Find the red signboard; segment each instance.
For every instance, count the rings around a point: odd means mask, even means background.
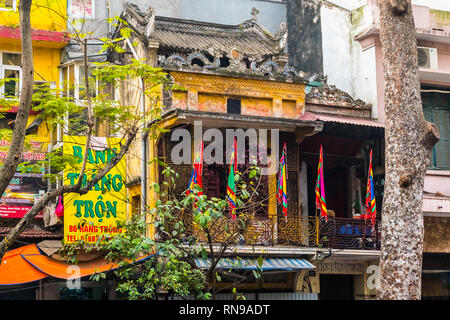
[[[44,169],[42,166],[42,171],[39,173],[25,172],[16,172],[2,195],[0,199],[0,217],[5,218],[22,218],[32,207],[36,201],[42,197],[47,192],[47,182],[44,178]],[[42,151],[43,147],[41,142],[31,141],[30,145],[30,149],[22,153],[22,157],[23,161],[33,162],[45,159],[45,153]],[[2,164],[9,148],[9,141],[1,140],[0,143],[0,165]],[[42,218],[43,216],[42,212],[35,217]]]
[[[29,206],[16,206],[4,205],[0,205],[0,217],[5,218],[21,218],[33,207]],[[36,217],[37,218],[42,218],[43,216],[42,210]]]

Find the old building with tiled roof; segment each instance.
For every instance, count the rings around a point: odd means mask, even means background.
[[[306,259],[315,263],[318,271],[310,277],[294,268],[278,285],[277,290],[287,290],[294,294],[315,294],[319,292],[319,276],[330,272],[329,268],[339,267],[363,279],[365,269],[371,263],[376,263],[379,253],[379,235],[374,227],[368,234],[359,215],[363,213],[361,208],[355,212],[355,203],[360,203],[367,173],[365,169],[369,148],[375,146],[379,157],[380,142],[383,136],[383,126],[371,118],[371,106],[326,83],[326,79],[310,79],[308,74],[289,65],[288,51],[286,47],[287,31],[283,23],[276,34],[272,34],[260,25],[255,10],[252,18],[236,25],[230,25],[156,16],[153,9],[143,12],[133,5],[125,5],[122,17],[126,24],[118,27],[132,28],[135,33],[127,41],[126,52],[112,55],[112,61],[119,63],[141,58],[168,73],[173,83],[184,89],[164,90],[164,106],[159,125],[171,131],[148,142],[149,158],[159,156],[180,175],[174,191],[178,195],[186,190],[192,168],[191,163],[174,163],[171,155],[176,143],[171,138],[171,133],[178,129],[189,130],[194,151],[198,149],[194,138],[198,129],[205,137],[214,130],[224,133],[229,129],[256,130],[258,137],[261,129],[266,130],[276,144],[287,147],[288,209],[285,218],[274,196],[276,187],[276,173],[267,175],[259,191],[262,205],[253,211],[255,217],[242,233],[242,238],[232,254],[247,257],[263,252],[270,258]],[[319,148],[322,143],[327,151],[325,158],[326,177],[330,172],[334,177],[327,182],[333,223],[325,224],[317,219],[313,198]],[[225,158],[223,164],[205,163],[202,178],[205,195],[209,197],[225,198],[228,164]],[[129,187],[137,197],[142,191],[140,170],[131,170]],[[148,182],[161,181],[162,175],[155,163],[146,168]],[[327,247],[332,256],[327,263],[321,263],[321,247]],[[348,226],[365,234],[341,233],[334,232]],[[302,291],[307,281],[313,282],[311,292]],[[357,294],[369,295],[369,290],[362,285]],[[157,200],[147,193],[148,205]],[[252,143],[239,142],[249,150]],[[227,144],[223,151],[224,158],[228,155]],[[273,145],[268,157],[276,154]],[[182,216],[187,226],[190,217]],[[230,228],[237,227],[225,219]],[[271,281],[268,273],[265,278]]]

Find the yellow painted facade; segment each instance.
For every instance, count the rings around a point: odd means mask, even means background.
[[[68,43],[65,37],[67,28],[66,24],[67,16],[67,0],[35,0],[32,5],[30,16],[33,40],[34,81],[39,82],[50,82],[52,87],[57,87],[59,83],[59,75],[58,66],[60,65],[61,53],[62,48]],[[15,9],[2,8],[0,11],[0,54],[7,53],[21,53],[19,9],[19,1],[17,1]],[[41,141],[50,141],[50,135],[45,124],[41,124],[38,129],[37,135]],[[30,114],[28,124],[30,124],[36,119],[36,114]]]
[[[67,44],[66,32],[67,28],[66,24],[67,16],[67,0],[35,0],[32,5],[30,16],[32,31],[33,46],[34,82],[49,82],[52,87],[58,87],[59,81],[59,73],[58,66],[60,65],[61,53],[62,48]],[[19,10],[19,1],[17,1],[15,10],[3,8],[0,12],[0,54],[7,53],[15,53],[20,54],[21,50]],[[50,142],[50,133],[44,123],[39,126],[34,139],[38,138],[41,142]],[[36,119],[37,115],[32,113],[29,117],[28,126]]]
[[[183,87],[184,91],[173,91],[171,108],[216,113],[227,114],[227,98],[241,98],[241,116],[255,116],[275,118],[287,118],[294,119],[300,116],[304,109],[305,97],[305,83],[278,82],[269,80],[225,76],[213,74],[173,71],[167,71],[174,78],[174,83]],[[149,186],[154,182],[158,182],[158,166],[154,163],[148,165],[147,197],[149,206],[154,208],[158,197]],[[269,199],[269,208],[268,212],[271,218],[276,220],[277,212],[277,202],[275,197],[276,189],[276,175],[269,177],[269,194],[273,195]],[[175,116],[167,118],[160,124],[163,128],[168,129],[187,123],[185,119],[179,119]],[[149,160],[157,155],[157,139],[150,139],[148,156]],[[150,236],[154,235],[155,230],[149,216],[148,224]],[[214,123],[218,127],[228,126],[224,123]],[[205,129],[211,122],[204,121]]]
[[[53,83],[57,86],[59,82],[59,74],[58,67],[60,63],[61,49],[59,48],[33,47],[34,77],[34,81],[44,81]],[[4,43],[0,43],[0,52],[17,53],[21,53],[21,48],[20,44],[14,45]]]
[[[67,40],[61,41],[67,30],[66,22],[67,18],[67,0],[35,0],[32,5],[30,17],[33,31],[33,45],[34,77],[35,81],[42,81],[51,82],[57,85],[59,81],[59,75],[58,66],[60,65],[61,49],[67,44]],[[0,10],[0,28],[8,28],[10,32],[14,30],[19,31],[19,20],[18,3],[16,10]],[[6,33],[0,35],[0,52],[21,53],[20,37],[6,37]],[[39,33],[38,30],[49,31],[46,33]],[[48,36],[45,40],[42,36]]]
[[[255,79],[243,77],[235,77],[189,72],[170,71],[170,75],[174,78],[174,82],[185,87],[188,91],[182,91],[174,92],[173,97],[173,107],[182,109],[226,113],[226,98],[240,97],[242,107],[241,114],[251,116],[261,116],[281,118],[294,118],[301,115],[304,108],[305,98],[305,85],[302,83],[294,83]]]
[[[67,0],[34,0],[31,9],[31,25],[32,29],[53,31],[57,31],[59,32],[67,30],[66,22],[67,18]],[[16,28],[19,26],[19,0],[16,0],[16,10],[3,8],[0,12],[0,25],[2,26]]]

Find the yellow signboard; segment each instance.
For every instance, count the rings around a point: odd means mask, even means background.
[[[89,243],[95,243],[102,234],[113,236],[125,231],[117,226],[117,221],[126,219],[126,186],[125,157],[97,183],[92,188],[88,193],[81,195],[74,193],[64,194],[64,243],[72,243],[79,240],[83,240]],[[82,180],[83,186],[120,151],[119,138],[103,138],[95,137],[90,144],[87,160],[85,175]],[[64,154],[70,155],[77,159],[78,166],[65,170],[64,175],[64,185],[75,185],[80,174],[82,161],[85,151],[86,136],[65,136],[63,150]]]

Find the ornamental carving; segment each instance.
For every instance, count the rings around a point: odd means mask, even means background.
[[[371,104],[367,104],[360,99],[354,99],[347,93],[339,89],[332,85],[327,85],[326,83],[319,87],[314,87],[306,96],[306,103],[346,107],[350,108],[361,109],[365,109],[370,110],[372,106]]]
[[[284,78],[284,80],[295,79],[300,82],[306,81],[306,74],[292,66],[286,65],[282,67],[270,58],[254,57],[236,53],[236,51],[228,57],[224,52],[210,50],[209,52],[193,52],[187,55],[179,54],[173,54],[167,57],[164,55],[158,55],[158,66],[164,68],[173,68],[194,69],[198,70],[200,68],[206,71],[220,71],[243,75],[254,76],[259,76],[277,78]]]

